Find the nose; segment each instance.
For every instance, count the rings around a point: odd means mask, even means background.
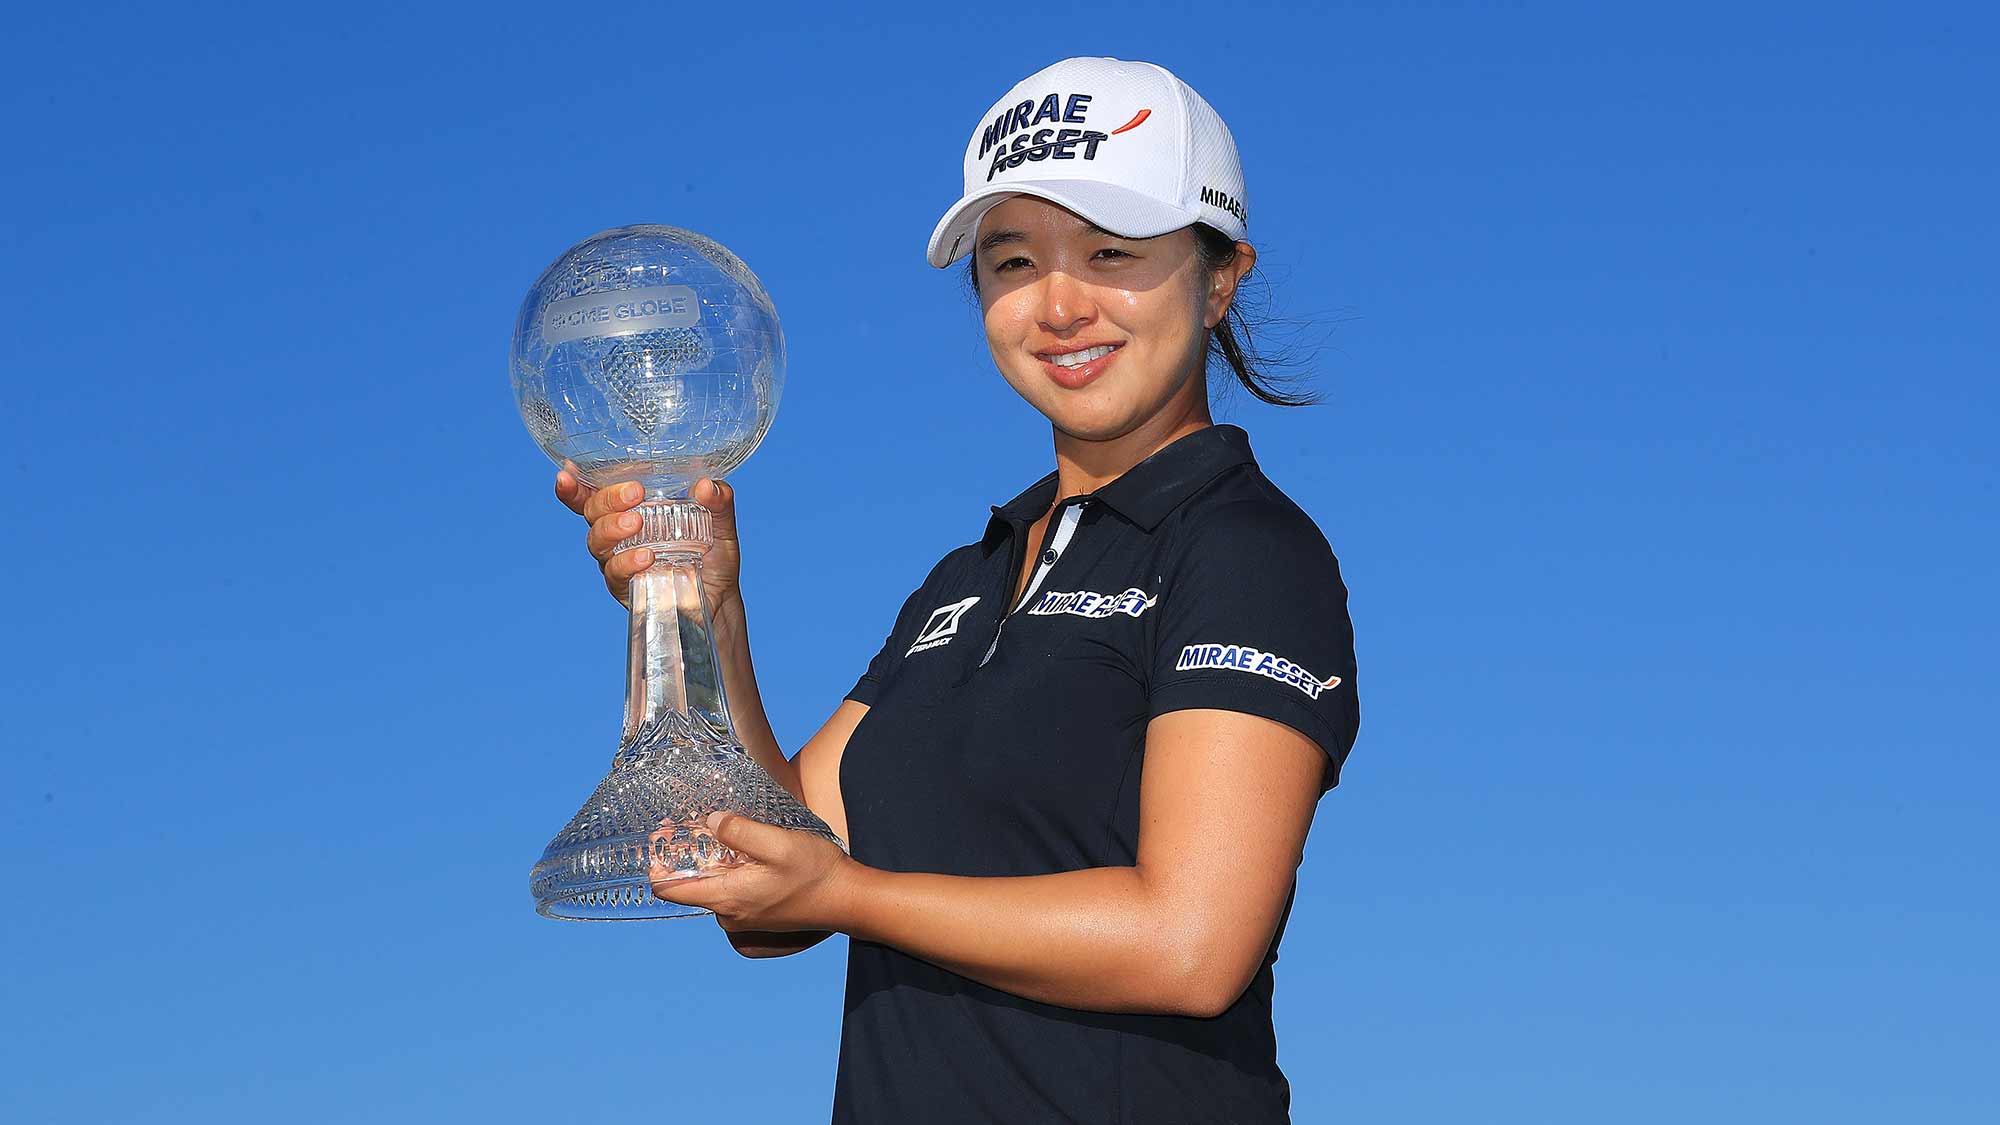
[[[1095,308],[1087,288],[1066,272],[1051,271],[1043,280],[1038,318],[1042,327],[1052,334],[1065,335],[1095,320]]]

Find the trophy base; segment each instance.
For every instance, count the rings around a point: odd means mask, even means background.
[[[608,885],[598,890],[582,891],[570,897],[538,903],[536,912],[545,917],[561,920],[606,922],[700,917],[710,914],[710,910],[671,902],[657,898],[649,884],[627,884]]]
[[[671,842],[645,837],[622,837],[568,849],[568,855],[551,850],[536,867],[534,882],[534,912],[545,918],[584,923],[617,923],[655,919],[696,919],[711,912],[705,907],[687,907],[661,899],[651,891],[657,883],[675,883],[718,875],[739,864],[734,853],[703,832],[700,845],[675,849]],[[581,872],[623,869],[626,873],[605,880],[564,879],[564,874]],[[667,854],[656,860],[649,856],[656,851]],[[644,874],[631,872],[644,864]]]
[[[759,767],[741,748],[731,745],[672,741],[645,749],[624,750],[585,805],[549,845],[531,872],[531,889],[541,916],[588,921],[644,920],[707,915],[711,911],[661,900],[652,891],[656,884],[714,876],[746,862],[707,831],[706,820],[712,811],[733,811],[762,822],[821,835],[846,849],[828,826]]]

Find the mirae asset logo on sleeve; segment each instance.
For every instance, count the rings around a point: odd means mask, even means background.
[[[1334,676],[1321,679],[1290,660],[1248,645],[1228,644],[1191,644],[1182,649],[1175,670],[1223,669],[1260,675],[1297,688],[1309,698],[1317,699],[1321,692],[1339,685],[1342,677]]]

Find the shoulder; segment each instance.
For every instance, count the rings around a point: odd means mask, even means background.
[[[1162,526],[1170,545],[1166,560],[1174,566],[1236,566],[1255,571],[1267,571],[1275,567],[1322,572],[1338,581],[1338,564],[1328,540],[1315,520],[1266,476],[1255,463],[1245,463],[1218,475],[1176,508]]]
[[[1161,556],[1159,611],[1152,640],[1151,708],[1154,715],[1185,709],[1219,709],[1258,715],[1293,727],[1321,746],[1331,762],[1319,789],[1331,788],[1358,729],[1353,628],[1337,560],[1315,520],[1248,461],[1215,476],[1175,509],[1159,529],[1169,535]]]
[[[952,585],[969,573],[975,570],[986,557],[986,552],[980,543],[976,542],[952,547],[930,569],[917,590],[931,589],[942,585]]]

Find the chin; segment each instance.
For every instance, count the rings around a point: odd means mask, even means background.
[[[1115,440],[1131,433],[1168,406],[1174,396],[1170,393],[1154,402],[1132,393],[1139,389],[1116,377],[1117,373],[1079,390],[1065,390],[1050,384],[1039,370],[1013,373],[1009,381],[1017,392],[1060,433],[1078,440],[1098,442]]]
[[[1057,430],[1075,439],[1090,441],[1108,441],[1123,437],[1139,427],[1145,420],[1144,412],[1125,404],[1064,403],[1055,405],[1037,404],[1037,408]]]

